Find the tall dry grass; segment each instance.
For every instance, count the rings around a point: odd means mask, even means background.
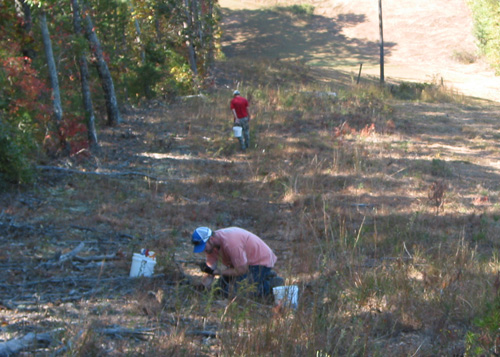
[[[477,214],[452,187],[446,194],[445,212],[437,215],[427,200],[429,183],[436,178],[461,181],[456,167],[420,158],[411,136],[402,137],[403,124],[394,108],[400,100],[392,95],[390,88],[346,83],[341,88],[324,80],[320,86],[303,64],[279,62],[239,63],[238,70],[246,82],[233,83],[251,102],[251,147],[245,154],[238,153],[236,140],[231,137],[231,116],[228,108],[232,88],[212,92],[203,100],[172,107],[159,114],[158,120],[139,124],[145,134],[140,138],[145,144],[143,158],[165,155],[168,161],[150,160],[151,175],[162,177],[161,183],[149,181],[123,181],[118,185],[111,179],[86,179],[74,194],[94,202],[89,218],[139,236],[128,248],[134,250],[142,246],[155,246],[163,258],[158,267],[166,272],[179,267],[192,280],[200,276],[186,260],[199,258],[191,255],[188,237],[195,226],[206,225],[214,228],[239,225],[262,236],[278,254],[277,271],[290,283],[300,287],[299,308],[295,311],[278,310],[271,306],[241,298],[221,300],[212,292],[200,292],[183,283],[166,288],[158,282],[145,286],[136,309],[125,312],[128,316],[140,315],[157,331],[144,353],[169,355],[316,356],[419,356],[481,354],[496,349],[495,321],[486,321],[497,298],[496,274],[499,268],[496,239],[499,228],[495,207]],[[75,340],[77,354],[99,351],[100,336],[92,335],[90,326],[80,338]],[[440,100],[439,90],[446,92],[446,104],[453,93],[444,88],[433,88],[432,101]],[[172,146],[164,147],[157,139],[159,131],[165,134]],[[217,331],[217,338],[202,336],[192,331]],[[98,195],[93,188],[97,185],[104,188]]]

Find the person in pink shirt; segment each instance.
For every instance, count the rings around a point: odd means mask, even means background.
[[[206,253],[206,262],[200,267],[209,277],[220,276],[218,283],[224,296],[237,292],[239,286],[246,283],[255,284],[256,290],[253,295],[264,298],[272,294],[272,287],[283,283],[283,279],[278,277],[272,270],[277,260],[276,256],[268,245],[256,235],[244,229],[236,227],[231,227],[213,231],[207,227],[197,227],[192,236],[192,243],[194,247],[194,253]],[[209,278],[210,284],[214,280]]]
[[[233,93],[233,98],[230,103],[230,107],[234,118],[234,126],[242,126],[242,136],[238,137],[240,145],[242,151],[245,151],[249,146],[250,139],[249,126],[250,116],[248,110],[249,103],[246,98],[242,97],[239,91],[235,90]]]

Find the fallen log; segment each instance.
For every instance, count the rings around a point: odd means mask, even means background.
[[[0,357],[4,357],[15,355],[23,351],[38,347],[38,346],[42,345],[45,347],[49,345],[52,341],[50,334],[46,333],[36,334],[31,332],[21,338],[14,339],[4,342],[0,343]]]

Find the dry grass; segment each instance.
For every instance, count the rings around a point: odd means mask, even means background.
[[[18,265],[26,265],[32,280],[67,274],[73,267],[43,272],[35,269],[28,256],[45,261],[58,249],[69,250],[75,241],[98,241],[88,253],[121,251],[125,258],[103,269],[88,272],[102,277],[127,276],[130,254],[145,246],[157,251],[157,271],[165,278],[145,279],[123,285],[103,282],[98,292],[65,304],[62,296],[50,302],[43,317],[37,315],[44,307],[7,311],[1,338],[8,339],[29,330],[14,323],[23,313],[37,331],[64,327],[64,336],[52,351],[63,346],[73,355],[235,355],[315,355],[319,356],[370,355],[462,355],[469,346],[493,347],[474,319],[484,317],[496,296],[495,281],[498,268],[498,180],[494,164],[498,150],[493,133],[499,129],[493,118],[499,108],[458,104],[463,100],[439,102],[434,94],[432,103],[397,101],[389,92],[369,85],[355,86],[347,82],[342,90],[317,85],[307,67],[292,63],[253,63],[248,67],[240,63],[238,79],[271,73],[265,85],[240,83],[240,91],[251,99],[251,150],[239,154],[231,130],[229,107],[230,90],[215,90],[205,100],[130,112],[122,127],[102,130],[103,151],[99,156],[79,161],[75,158],[65,163],[87,170],[144,172],[155,179],[134,176],[112,177],[44,173],[35,190],[5,197],[4,218],[52,228],[44,234],[39,227],[26,234],[5,230],[6,244],[1,256],[6,263],[22,243],[24,254],[6,274],[3,284],[11,284],[24,274]],[[299,284],[301,294],[297,312],[282,311],[244,299],[220,300],[213,294],[193,289],[191,284],[199,280],[189,242],[190,232],[199,224],[217,228],[236,224],[257,233],[271,245],[279,257],[277,268],[290,284]],[[105,326],[153,329],[146,340],[94,334],[93,330]],[[473,122],[475,140],[467,141],[468,131],[463,131],[463,122]],[[300,80],[285,85],[278,79],[292,73]],[[217,331],[217,338],[198,336],[195,331]],[[447,181],[446,191],[435,186],[430,197],[431,183]],[[4,290],[5,299],[18,300],[17,292]],[[41,297],[47,294],[46,286],[35,287]],[[74,287],[66,286],[59,291],[66,297]],[[489,148],[487,154],[474,146],[478,143]],[[434,214],[438,201],[441,212]]]

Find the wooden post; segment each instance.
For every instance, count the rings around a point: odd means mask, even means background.
[[[384,49],[383,30],[382,9],[382,0],[379,0],[379,19],[380,39],[380,80],[381,84],[383,84],[385,80],[384,79]]]
[[[360,63],[359,71],[357,80],[357,84],[359,84],[360,80],[361,73],[362,69],[363,63]]]

